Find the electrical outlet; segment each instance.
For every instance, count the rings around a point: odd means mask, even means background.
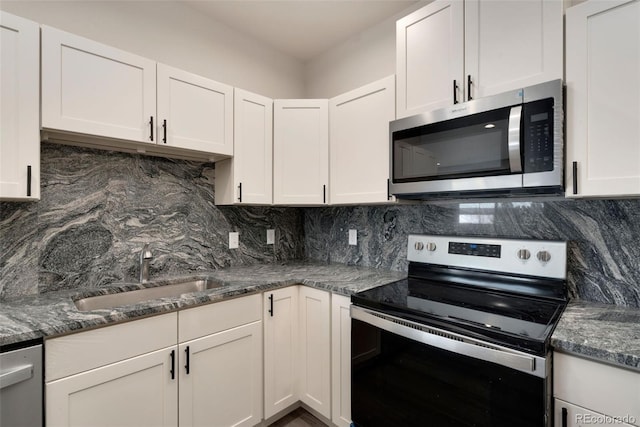
[[[357,230],[353,229],[349,229],[349,245],[357,245]]]
[[[267,229],[266,236],[267,241],[267,245],[271,245],[275,244],[275,230],[273,229]]]
[[[239,232],[230,232],[229,235],[229,249],[237,249],[239,246]]]

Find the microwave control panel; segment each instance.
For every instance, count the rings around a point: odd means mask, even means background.
[[[554,103],[552,98],[542,100],[524,104],[524,166],[524,173],[551,171],[554,169]]]

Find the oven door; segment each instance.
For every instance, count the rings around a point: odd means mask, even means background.
[[[457,335],[358,307],[352,306],[352,417],[354,426],[432,426],[443,427],[466,426],[491,427],[537,427],[549,425],[550,396],[546,359],[517,351],[479,342]]]

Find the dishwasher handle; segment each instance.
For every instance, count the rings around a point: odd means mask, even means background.
[[[0,389],[3,389],[15,384],[25,381],[33,377],[34,366],[31,364],[17,367],[6,372],[0,373]]]

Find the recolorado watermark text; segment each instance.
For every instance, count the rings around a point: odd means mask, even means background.
[[[625,424],[635,424],[637,421],[636,417],[630,415],[618,416],[612,416],[597,414],[576,414],[575,418],[576,422],[584,424],[584,425],[591,424],[610,425],[627,423]]]

